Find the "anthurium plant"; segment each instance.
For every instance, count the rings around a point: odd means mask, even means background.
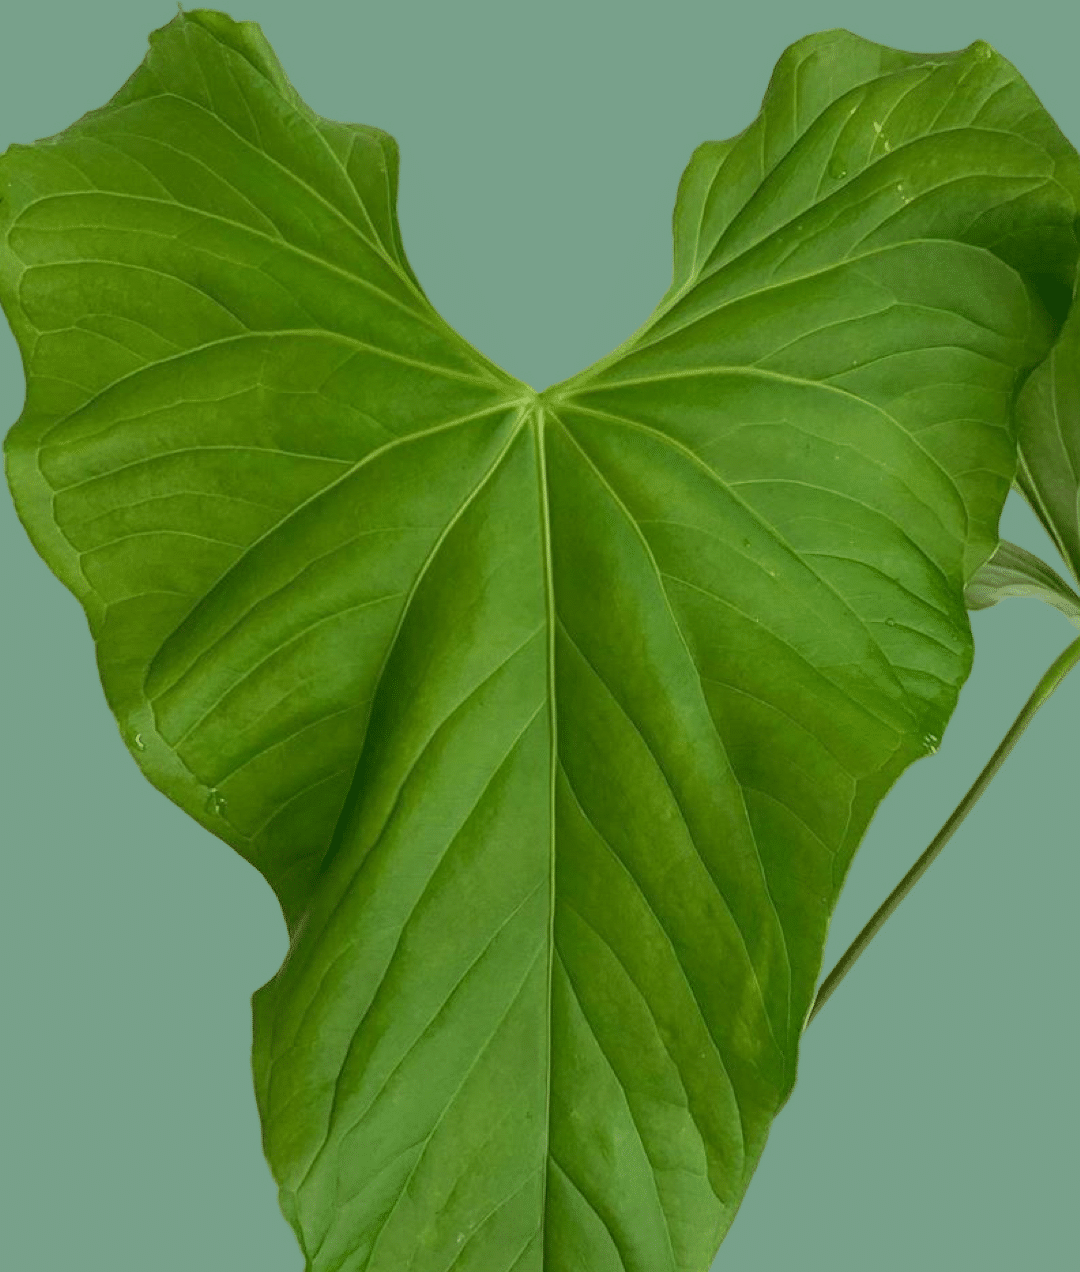
[[[0,157],[0,300],[24,359],[27,404],[6,440],[7,477],[21,521],[43,559],[86,608],[105,694],[135,762],[153,785],[262,872],[279,899],[291,943],[280,971],[254,995],[254,1080],[266,1155],[310,1272],[705,1272],[731,1223],[796,1074],[801,1034],[859,951],[943,843],[1040,704],[1080,656],[1078,640],[1056,661],[976,787],[836,970],[821,982],[825,930],[874,809],[906,767],[936,750],[973,659],[968,609],[1035,594],[1080,624],[1080,319],[1075,315],[1080,159],[1014,67],[985,43],[938,55],[899,52],[839,30],[806,37],[782,53],[756,120],[737,137],[694,151],[676,194],[672,284],[643,325],[613,353],[565,381],[537,391],[491,363],[438,316],[409,264],[396,219],[397,145],[380,129],[320,118],[301,101],[257,26],[195,9],[152,34],[147,58],[110,102],[56,135]],[[997,536],[1001,507],[1015,480],[1059,548],[1073,580]]]

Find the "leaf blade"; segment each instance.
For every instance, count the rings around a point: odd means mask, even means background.
[[[394,211],[397,147],[380,131],[319,120],[299,101],[257,28],[197,10],[156,33],[147,62],[112,103],[47,144],[5,157],[0,294],[28,361],[28,409],[8,440],[9,479],[34,542],[88,608],[109,700],[150,780],[264,871],[280,897],[292,937],[285,965],[254,998],[256,1087],[268,1159],[312,1270],[703,1269],[728,1227],[791,1082],[831,906],[868,819],[895,777],[941,733],[971,659],[963,583],[990,545],[1011,471],[1010,393],[1050,344],[1061,281],[1075,265],[1076,159],[1010,66],[978,45],[960,54],[906,55],[836,32],[802,41],[782,58],[759,121],[741,138],[700,148],[679,190],[674,285],[642,332],[586,372],[538,395],[491,365],[432,312],[406,261]]]

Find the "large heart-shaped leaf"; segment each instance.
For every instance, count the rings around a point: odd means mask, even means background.
[[[538,394],[490,364],[435,315],[406,262],[395,217],[396,146],[377,129],[320,120],[298,99],[256,27],[189,11],[155,34],[146,62],[109,104],[45,143],[11,149],[0,163],[0,296],[26,358],[28,404],[8,443],[9,476],[21,517],[42,555],[87,608],[107,697],[148,779],[260,869],[279,895],[292,940],[282,971],[255,996],[255,1073],[267,1155],[312,1272],[703,1272],[734,1215],[775,1114],[789,1094],[832,906],[869,817],[900,771],[937,743],[971,662],[963,585],[996,544],[996,521],[1015,468],[1009,409],[1018,383],[1046,355],[1066,307],[1076,261],[1077,159],[1013,68],[981,43],[957,54],[902,54],[836,31],[798,42],[781,58],[758,119],[735,140],[699,147],[678,191],[673,286],[634,338],[583,374]]]

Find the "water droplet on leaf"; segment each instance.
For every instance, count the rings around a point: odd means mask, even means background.
[[[873,126],[875,133],[875,141],[881,143],[883,150],[887,153],[891,151],[891,143],[888,138],[883,135],[883,124],[877,121],[873,121]]]
[[[226,801],[216,788],[212,788],[207,795],[206,804],[206,810],[213,815],[218,816],[223,815],[226,805]]]
[[[133,738],[133,745],[137,751],[143,751],[146,749],[146,745],[141,733],[136,731]]]
[[[827,166],[828,175],[832,178],[838,180],[846,177],[848,171],[846,163],[836,155],[830,160]]]

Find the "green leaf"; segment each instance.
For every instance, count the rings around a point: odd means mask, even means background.
[[[1003,540],[992,557],[976,573],[967,586],[965,594],[967,607],[972,610],[987,608],[1008,597],[1035,597],[1058,609],[1076,625],[1080,627],[1080,598],[1060,575],[1039,558],[1021,547]]]
[[[48,141],[9,150],[0,163],[0,297],[26,360],[27,407],[7,442],[8,475],[21,518],[41,554],[86,607],[107,697],[136,761],[153,784],[259,868],[279,895],[291,937],[286,963],[254,997],[256,1087],[267,1155],[312,1272],[703,1272],[733,1218],[777,1112],[790,1093],[829,918],[853,854],[875,808],[904,767],[936,746],[972,660],[963,584],[990,553],[1015,460],[1009,410],[1019,383],[1048,353],[1076,267],[1077,158],[1013,68],[982,43],[949,55],[902,54],[837,31],[799,41],[781,57],[759,118],[738,138],[698,148],[678,191],[673,285],[645,326],[609,358],[540,394],[498,370],[435,315],[405,260],[395,213],[397,147],[379,130],[321,120],[298,99],[257,27],[195,10],[154,34],[148,59],[112,101]]]
[[[1044,363],[1029,377],[1017,400],[1018,485],[1076,579],[1080,583],[1080,307],[1074,306],[1054,346]]]

